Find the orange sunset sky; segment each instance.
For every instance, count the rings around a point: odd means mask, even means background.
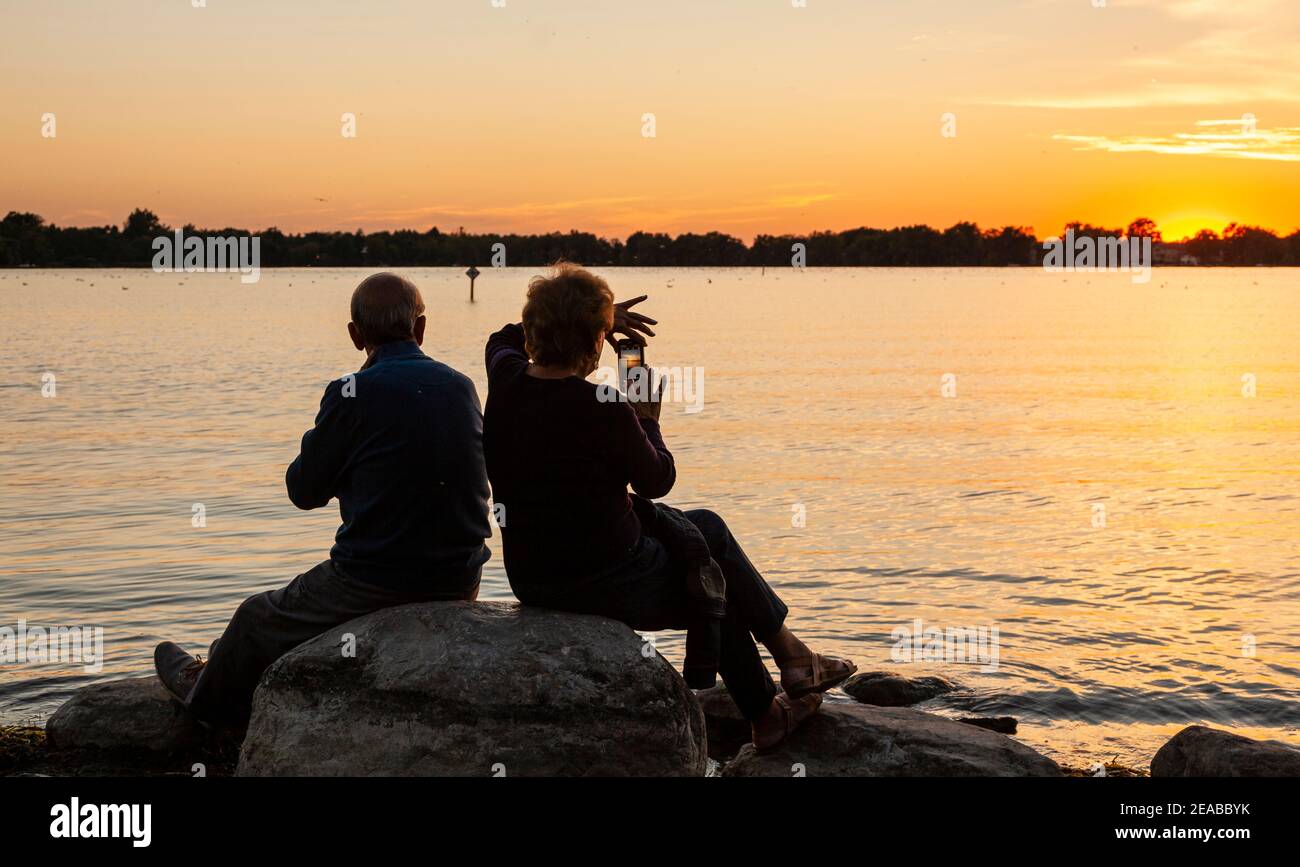
[[[0,210],[33,211],[61,225],[120,224],[133,207],[149,207],[174,226],[306,229],[457,228],[494,232],[584,229],[604,234],[722,230],[749,240],[754,234],[973,220],[983,225],[1024,224],[1047,236],[1073,218],[1112,227],[1149,215],[1172,238],[1237,221],[1289,232],[1300,226],[1300,8],[1298,0],[1105,0],[932,0],[737,0],[505,0],[502,8],[487,0],[209,0],[199,9],[189,0],[4,0],[0,44]],[[341,135],[343,113],[357,115],[356,138]],[[656,137],[641,135],[646,112],[656,115]],[[956,137],[940,134],[948,111],[956,116]],[[56,137],[41,135],[46,113],[55,115]]]

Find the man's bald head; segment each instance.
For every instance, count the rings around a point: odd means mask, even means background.
[[[376,347],[388,342],[416,339],[417,321],[423,315],[425,308],[420,292],[413,283],[400,275],[385,272],[372,275],[361,282],[354,292],[351,301],[351,318],[357,334],[367,347]]]

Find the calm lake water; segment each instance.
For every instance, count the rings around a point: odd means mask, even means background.
[[[643,309],[661,321],[650,364],[704,369],[703,411],[666,407],[663,427],[680,469],[671,504],[718,510],[792,609],[790,625],[820,648],[854,657],[860,667],[949,676],[965,689],[924,706],[939,713],[1018,716],[1022,740],[1076,766],[1118,758],[1144,767],[1166,737],[1192,722],[1231,728],[1251,736],[1300,742],[1300,288],[1295,270],[1159,269],[1148,286],[1120,274],[1050,274],[1037,270],[896,270],[606,269],[617,295],[651,294]],[[72,691],[91,680],[150,671],[152,646],[163,638],[204,649],[245,596],[283,584],[325,557],[338,519],[334,507],[303,514],[286,500],[282,478],[327,382],[360,364],[344,332],[349,295],[364,270],[263,271],[261,283],[242,286],[237,275],[86,271],[0,271],[5,333],[0,370],[0,626],[103,626],[107,659],[98,675],[68,664],[0,666],[0,721],[42,721]],[[460,270],[410,269],[430,308],[427,353],[469,374],[486,397],[481,349],[488,333],[518,316],[529,269],[486,270],[472,306]],[[895,630],[923,626],[998,629],[997,670],[958,661],[894,662]],[[482,597],[511,599],[495,542]],[[679,664],[684,636],[666,632],[657,647]],[[191,526],[194,503],[204,505],[207,527]],[[55,396],[42,396],[43,374],[54,374]]]

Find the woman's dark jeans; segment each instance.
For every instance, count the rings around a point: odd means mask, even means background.
[[[721,627],[720,674],[742,714],[753,722],[765,713],[778,692],[754,642],[774,635],[782,626],[788,610],[751,563],[721,517],[709,510],[690,510],[684,514],[701,531],[726,580],[727,614]],[[684,568],[671,562],[665,547],[653,537],[643,536],[626,561],[578,585],[559,592],[544,588],[513,588],[523,603],[580,613],[597,614],[617,619],[642,632],[686,628],[689,611]]]

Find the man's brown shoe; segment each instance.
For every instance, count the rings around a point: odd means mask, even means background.
[[[159,679],[166,691],[176,700],[185,705],[205,663],[198,658],[188,653],[173,642],[165,641],[157,646],[154,654],[155,668]]]

